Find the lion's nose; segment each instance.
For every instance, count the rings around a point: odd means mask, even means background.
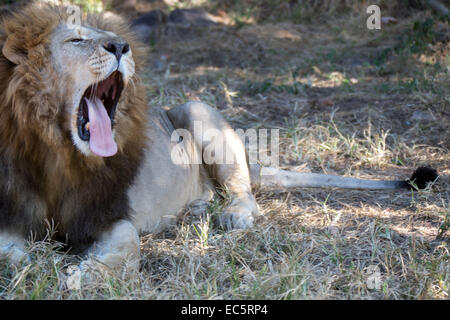
[[[104,44],[104,48],[109,52],[114,54],[119,62],[123,54],[126,54],[130,49],[129,43],[115,40],[113,41],[109,41]]]

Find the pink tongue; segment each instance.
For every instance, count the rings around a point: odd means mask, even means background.
[[[116,154],[118,149],[116,144],[113,138],[112,131],[111,121],[107,112],[101,100],[95,97],[93,101],[88,99],[86,101],[88,106],[90,126],[89,130],[90,132],[90,148],[92,152],[101,157],[110,157]]]

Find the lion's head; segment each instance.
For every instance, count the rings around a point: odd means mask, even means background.
[[[40,3],[36,3],[4,19],[1,41],[3,45],[2,52],[7,61],[1,61],[1,70],[10,78],[2,83],[5,88],[3,101],[11,104],[19,130],[28,131],[33,128],[34,133],[49,145],[56,146],[68,145],[69,140],[85,157],[110,157],[121,151],[132,134],[137,116],[143,110],[136,110],[142,97],[136,74],[142,50],[135,42],[125,23],[116,17],[89,16],[82,23],[74,24],[76,11],[71,8],[63,8]]]

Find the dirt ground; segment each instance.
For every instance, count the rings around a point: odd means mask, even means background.
[[[418,166],[429,165],[437,169],[440,176],[433,186],[423,191],[370,191],[323,189],[282,190],[275,192],[255,190],[261,213],[253,229],[225,232],[216,225],[215,218],[227,201],[218,196],[210,207],[208,216],[199,221],[187,215],[173,228],[161,234],[149,235],[142,239],[143,260],[141,274],[137,278],[107,277],[95,286],[86,286],[74,291],[61,286],[61,275],[57,269],[67,264],[66,258],[48,250],[48,244],[34,244],[31,250],[34,264],[19,270],[0,267],[0,298],[87,299],[449,299],[450,158],[449,154],[450,138],[450,39],[448,22],[425,10],[412,9],[406,12],[390,7],[383,13],[396,18],[396,24],[383,24],[381,30],[368,30],[366,26],[367,13],[358,6],[343,12],[330,8],[326,14],[318,15],[314,10],[297,12],[285,6],[292,14],[278,16],[250,6],[242,8],[231,0],[215,6],[199,1],[219,22],[206,27],[163,25],[148,44],[151,48],[147,72],[142,77],[152,106],[171,106],[190,100],[201,100],[215,107],[237,128],[280,129],[280,167],[294,170],[378,179],[407,179]],[[151,9],[159,8],[166,12],[175,9],[162,1],[123,1],[122,6],[112,5],[108,9],[132,19]],[[175,1],[179,8],[192,7],[188,2]]]

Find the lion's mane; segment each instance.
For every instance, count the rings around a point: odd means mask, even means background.
[[[45,237],[50,223],[55,232],[54,238],[68,244],[76,252],[83,250],[99,237],[100,233],[111,226],[114,222],[129,217],[129,207],[126,193],[136,175],[144,153],[147,104],[145,92],[137,75],[132,79],[133,83],[124,90],[119,107],[126,116],[126,130],[122,130],[123,147],[115,157],[94,161],[83,155],[74,147],[69,132],[62,131],[66,106],[66,96],[62,90],[60,81],[52,67],[50,51],[50,36],[55,27],[67,18],[66,10],[60,7],[39,3],[33,3],[15,12],[4,14],[0,19],[0,49],[7,44],[21,59],[20,63],[11,62],[0,52],[0,229],[19,234],[27,238],[31,233],[38,239]],[[143,56],[145,52],[137,42],[126,24],[119,20],[98,15],[86,17],[87,24],[93,27],[113,32],[129,42],[136,64],[136,74],[142,69]]]

